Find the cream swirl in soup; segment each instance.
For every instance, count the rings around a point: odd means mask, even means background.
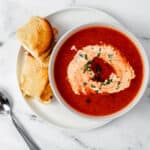
[[[68,66],[67,73],[67,75],[68,79],[73,91],[77,94],[84,93],[82,94],[97,93],[114,93],[119,92],[129,87],[130,85],[131,80],[135,78],[134,70],[127,60],[120,54],[119,50],[110,45],[102,44],[104,45],[89,45],[84,47],[80,50],[79,50],[70,62]],[[95,73],[92,69],[93,59],[96,58],[103,59],[104,62],[111,66],[114,70],[115,71],[110,73],[109,77],[104,80],[103,81],[99,79],[99,81],[94,80]],[[102,71],[101,67],[99,65],[98,72]],[[101,78],[101,76],[98,77]]]

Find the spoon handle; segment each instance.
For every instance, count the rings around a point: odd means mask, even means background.
[[[12,111],[11,115],[12,121],[14,124],[19,133],[21,134],[26,143],[30,149],[31,150],[40,150],[40,149],[31,137],[25,129],[21,123],[16,117]]]

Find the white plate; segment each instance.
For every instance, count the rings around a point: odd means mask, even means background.
[[[76,115],[71,112],[67,110],[62,106],[61,106],[55,98],[54,97],[52,101],[50,104],[44,105],[46,104],[41,104],[38,100],[34,99],[35,100],[25,100],[30,108],[39,116],[48,122],[59,127],[63,128],[79,130],[87,130],[99,127],[111,121],[112,120],[97,120],[97,121],[90,119],[86,119]],[[83,7],[79,7],[73,8],[75,7],[71,8],[70,8],[59,11],[47,16],[47,19],[51,22],[52,26],[56,27],[58,30],[58,35],[56,38],[58,39],[67,31],[73,27],[80,25],[84,23],[95,22],[100,22],[104,23],[118,26],[122,26],[120,23],[111,16],[104,12],[103,11],[91,8]],[[18,81],[19,83],[20,75],[24,56],[24,52],[21,48],[18,55],[17,66],[17,75]]]

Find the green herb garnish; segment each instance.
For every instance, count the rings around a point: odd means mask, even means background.
[[[85,56],[81,53],[79,53],[80,58],[81,57],[83,57]]]
[[[112,83],[113,80],[112,79],[108,79],[106,84],[108,84]]]
[[[87,54],[85,54],[79,53],[79,56],[86,59],[87,61],[88,59],[88,58]]]
[[[85,56],[84,56],[87,61],[88,59],[88,57],[86,53]]]
[[[91,61],[89,61],[85,64],[83,72],[84,74],[86,71],[90,71],[91,64],[94,62]]]
[[[95,90],[96,93],[100,92],[98,91],[100,90]]]
[[[89,71],[89,69],[90,69],[88,65],[86,64],[84,67],[83,73],[86,73],[84,72]]]
[[[116,90],[120,88],[120,80],[117,85]]]
[[[105,80],[104,83],[103,81],[101,85],[107,85],[111,83],[112,83],[113,80],[111,79],[107,79],[109,80]]]
[[[98,58],[101,54],[101,48],[99,48],[99,52],[98,52],[97,56]]]
[[[87,82],[83,82],[83,85],[86,86],[87,84]]]
[[[102,54],[100,53],[98,53],[97,56],[98,57]]]
[[[94,61],[89,61],[88,60],[87,65],[91,65],[93,62]]]
[[[91,85],[92,88],[96,88],[96,86],[92,84]]]
[[[108,54],[108,58],[110,58],[110,60],[113,56],[113,54]]]

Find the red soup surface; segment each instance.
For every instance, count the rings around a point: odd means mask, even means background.
[[[61,95],[64,99],[71,107],[80,112],[86,114],[94,116],[103,116],[112,114],[120,110],[125,107],[131,102],[138,92],[142,83],[143,73],[143,67],[142,60],[137,48],[133,42],[125,35],[113,29],[105,27],[88,27],[90,28],[83,29],[77,32],[67,39],[61,47],[56,58],[54,66],[54,75],[57,87]],[[82,94],[78,95],[74,93],[69,82],[67,78],[67,69],[68,65],[73,58],[77,51],[71,50],[71,46],[75,45],[77,49],[81,49],[88,45],[95,45],[100,43],[100,41],[111,45],[119,50],[122,56],[126,57],[133,69],[135,74],[135,78],[131,80],[131,83],[129,87],[117,93],[109,94],[88,94],[86,95]],[[94,60],[99,62],[104,71],[102,75],[104,79],[112,72],[115,70],[109,66],[105,65],[105,63],[100,60]],[[94,72],[94,65],[93,70]]]

